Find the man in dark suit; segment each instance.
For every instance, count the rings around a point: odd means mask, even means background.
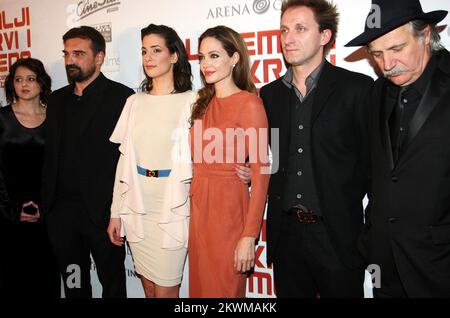
[[[347,46],[366,46],[385,77],[376,80],[374,90],[374,102],[370,125],[372,166],[371,203],[366,226],[361,242],[369,264],[380,266],[379,288],[374,288],[374,297],[450,297],[450,76],[450,53],[440,45],[436,24],[448,14],[442,10],[424,13],[418,0],[373,0],[373,6],[381,13],[377,28],[371,28],[374,12],[369,13],[364,33],[349,42]]]
[[[43,175],[43,206],[51,242],[58,260],[64,283],[66,297],[93,297],[90,283],[91,253],[94,259],[99,279],[103,288],[103,297],[126,297],[126,281],[124,264],[125,250],[111,243],[106,232],[109,220],[115,171],[119,155],[117,148],[109,139],[128,96],[134,91],[123,85],[107,79],[100,71],[105,55],[105,40],[99,32],[90,27],[84,26],[69,30],[63,37],[65,65],[68,79],[71,84],[54,92],[49,100],[47,113],[46,146]]]
[[[283,3],[281,18],[281,42],[284,58],[290,67],[284,76],[262,88],[261,93],[268,117],[270,128],[279,130],[279,140],[272,141],[271,147],[274,154],[273,167],[280,166],[271,177],[269,189],[267,230],[268,264],[273,262],[275,286],[278,297],[335,297],[363,297],[364,267],[356,247],[357,237],[363,225],[363,199],[368,189],[368,133],[367,129],[369,97],[373,82],[370,77],[335,67],[326,61],[325,57],[335,42],[338,20],[337,8],[325,0],[290,0]],[[278,147],[273,142],[279,142],[279,153],[275,152]]]

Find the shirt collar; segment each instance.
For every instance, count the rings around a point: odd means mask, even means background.
[[[424,70],[424,71],[418,79],[410,85],[410,86],[416,90],[423,96],[427,87],[427,86],[431,79],[433,73],[436,66],[436,59],[434,55],[433,54]]]
[[[326,60],[322,60],[321,64],[317,66],[315,70],[307,77],[305,81],[308,93],[315,85],[317,85],[319,78],[322,70]],[[294,87],[293,80],[293,71],[292,67],[293,66],[289,67],[282,80],[284,84],[290,88]]]
[[[87,97],[88,97],[94,94],[98,93],[99,89],[104,86],[106,78],[103,74],[104,73],[100,73],[88,86],[84,88],[82,96]],[[72,94],[75,95],[75,86],[76,85],[72,84]]]

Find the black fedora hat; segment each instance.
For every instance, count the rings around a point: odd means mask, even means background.
[[[424,13],[419,0],[372,0],[372,8],[366,20],[364,32],[345,45],[346,47],[357,46],[362,46],[408,22],[413,20],[418,19],[430,22],[432,24],[436,24],[444,19],[448,12],[443,10],[440,10]],[[376,19],[372,20],[378,12],[379,14],[379,23],[375,23]]]

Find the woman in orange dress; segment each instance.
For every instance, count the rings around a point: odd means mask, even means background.
[[[256,89],[251,79],[248,51],[241,36],[230,28],[219,26],[204,31],[199,40],[199,51],[201,76],[204,88],[199,91],[197,100],[194,106],[191,121],[191,145],[193,160],[194,174],[191,186],[191,218],[188,249],[189,261],[189,297],[245,297],[247,273],[253,268],[255,260],[255,243],[259,235],[266,200],[269,177],[268,146],[268,124],[262,101],[256,94]],[[236,173],[236,165],[244,165],[248,160],[252,172],[250,197],[248,184],[242,183]]]

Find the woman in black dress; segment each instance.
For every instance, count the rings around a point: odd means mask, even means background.
[[[58,269],[48,239],[45,223],[41,221],[40,200],[41,177],[44,143],[43,131],[45,123],[45,106],[51,92],[51,80],[42,63],[36,59],[30,58],[19,60],[11,66],[10,73],[5,81],[5,87],[6,97],[9,105],[0,108],[0,225],[3,238],[2,242],[0,268],[0,289],[2,296],[13,298],[54,298],[60,296],[60,279]]]

